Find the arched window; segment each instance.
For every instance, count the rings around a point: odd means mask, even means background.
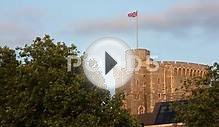
[[[197,76],[200,76],[200,71],[198,70],[197,72]]]
[[[177,75],[177,68],[174,68],[174,75]]]
[[[181,76],[182,74],[182,69],[180,67],[179,70],[178,75]]]
[[[196,70],[194,70],[193,76],[198,76],[196,74]]]
[[[161,97],[161,93],[158,94],[159,99],[161,99],[162,95]]]
[[[157,81],[158,84],[160,84],[160,78],[158,78]]]
[[[190,72],[188,68],[186,74],[188,77]]]
[[[138,85],[138,80],[136,80],[136,85]]]
[[[185,76],[186,75],[186,71],[184,67],[183,70],[182,74],[183,73],[182,75]]]
[[[138,107],[138,114],[144,114],[145,112],[145,107],[141,105]]]
[[[193,75],[193,70],[191,68],[190,73],[191,78]]]
[[[201,71],[200,74],[201,77],[203,77],[203,71]]]
[[[207,75],[207,72],[205,70],[203,73],[203,76]]]
[[[202,76],[202,71],[200,69],[199,76]]]

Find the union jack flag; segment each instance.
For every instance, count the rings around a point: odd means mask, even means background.
[[[128,17],[137,17],[138,16],[138,12],[136,11],[134,12],[130,12],[128,15]]]

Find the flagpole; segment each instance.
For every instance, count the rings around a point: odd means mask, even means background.
[[[139,39],[138,41],[138,36],[139,32],[138,34],[139,27],[138,29],[139,25],[138,20],[138,15],[139,17],[138,11],[135,12],[137,13],[136,20],[136,49],[138,49],[138,43]]]

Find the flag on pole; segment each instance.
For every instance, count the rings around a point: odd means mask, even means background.
[[[137,17],[138,16],[138,12],[136,11],[134,12],[130,12],[128,15],[128,17]]]
[[[136,20],[136,48],[138,48],[138,28],[139,30],[138,26],[139,28],[138,23],[138,11],[136,11],[128,13],[128,17],[137,17],[135,18]]]

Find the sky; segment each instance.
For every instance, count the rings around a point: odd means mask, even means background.
[[[138,10],[139,26],[139,47],[148,49],[156,60],[173,60],[198,63],[211,65],[215,62],[219,62],[219,1],[217,0],[162,0],[61,0],[34,0],[30,1],[24,0],[1,0],[0,9],[0,46],[6,45],[10,47],[14,47],[32,43],[33,39],[38,36],[42,37],[46,34],[48,34],[57,41],[63,41],[69,45],[72,43],[76,45],[81,52],[85,51],[91,43],[100,38],[105,37],[115,37],[124,40],[132,48],[136,48],[136,19],[128,17],[128,13]]]

